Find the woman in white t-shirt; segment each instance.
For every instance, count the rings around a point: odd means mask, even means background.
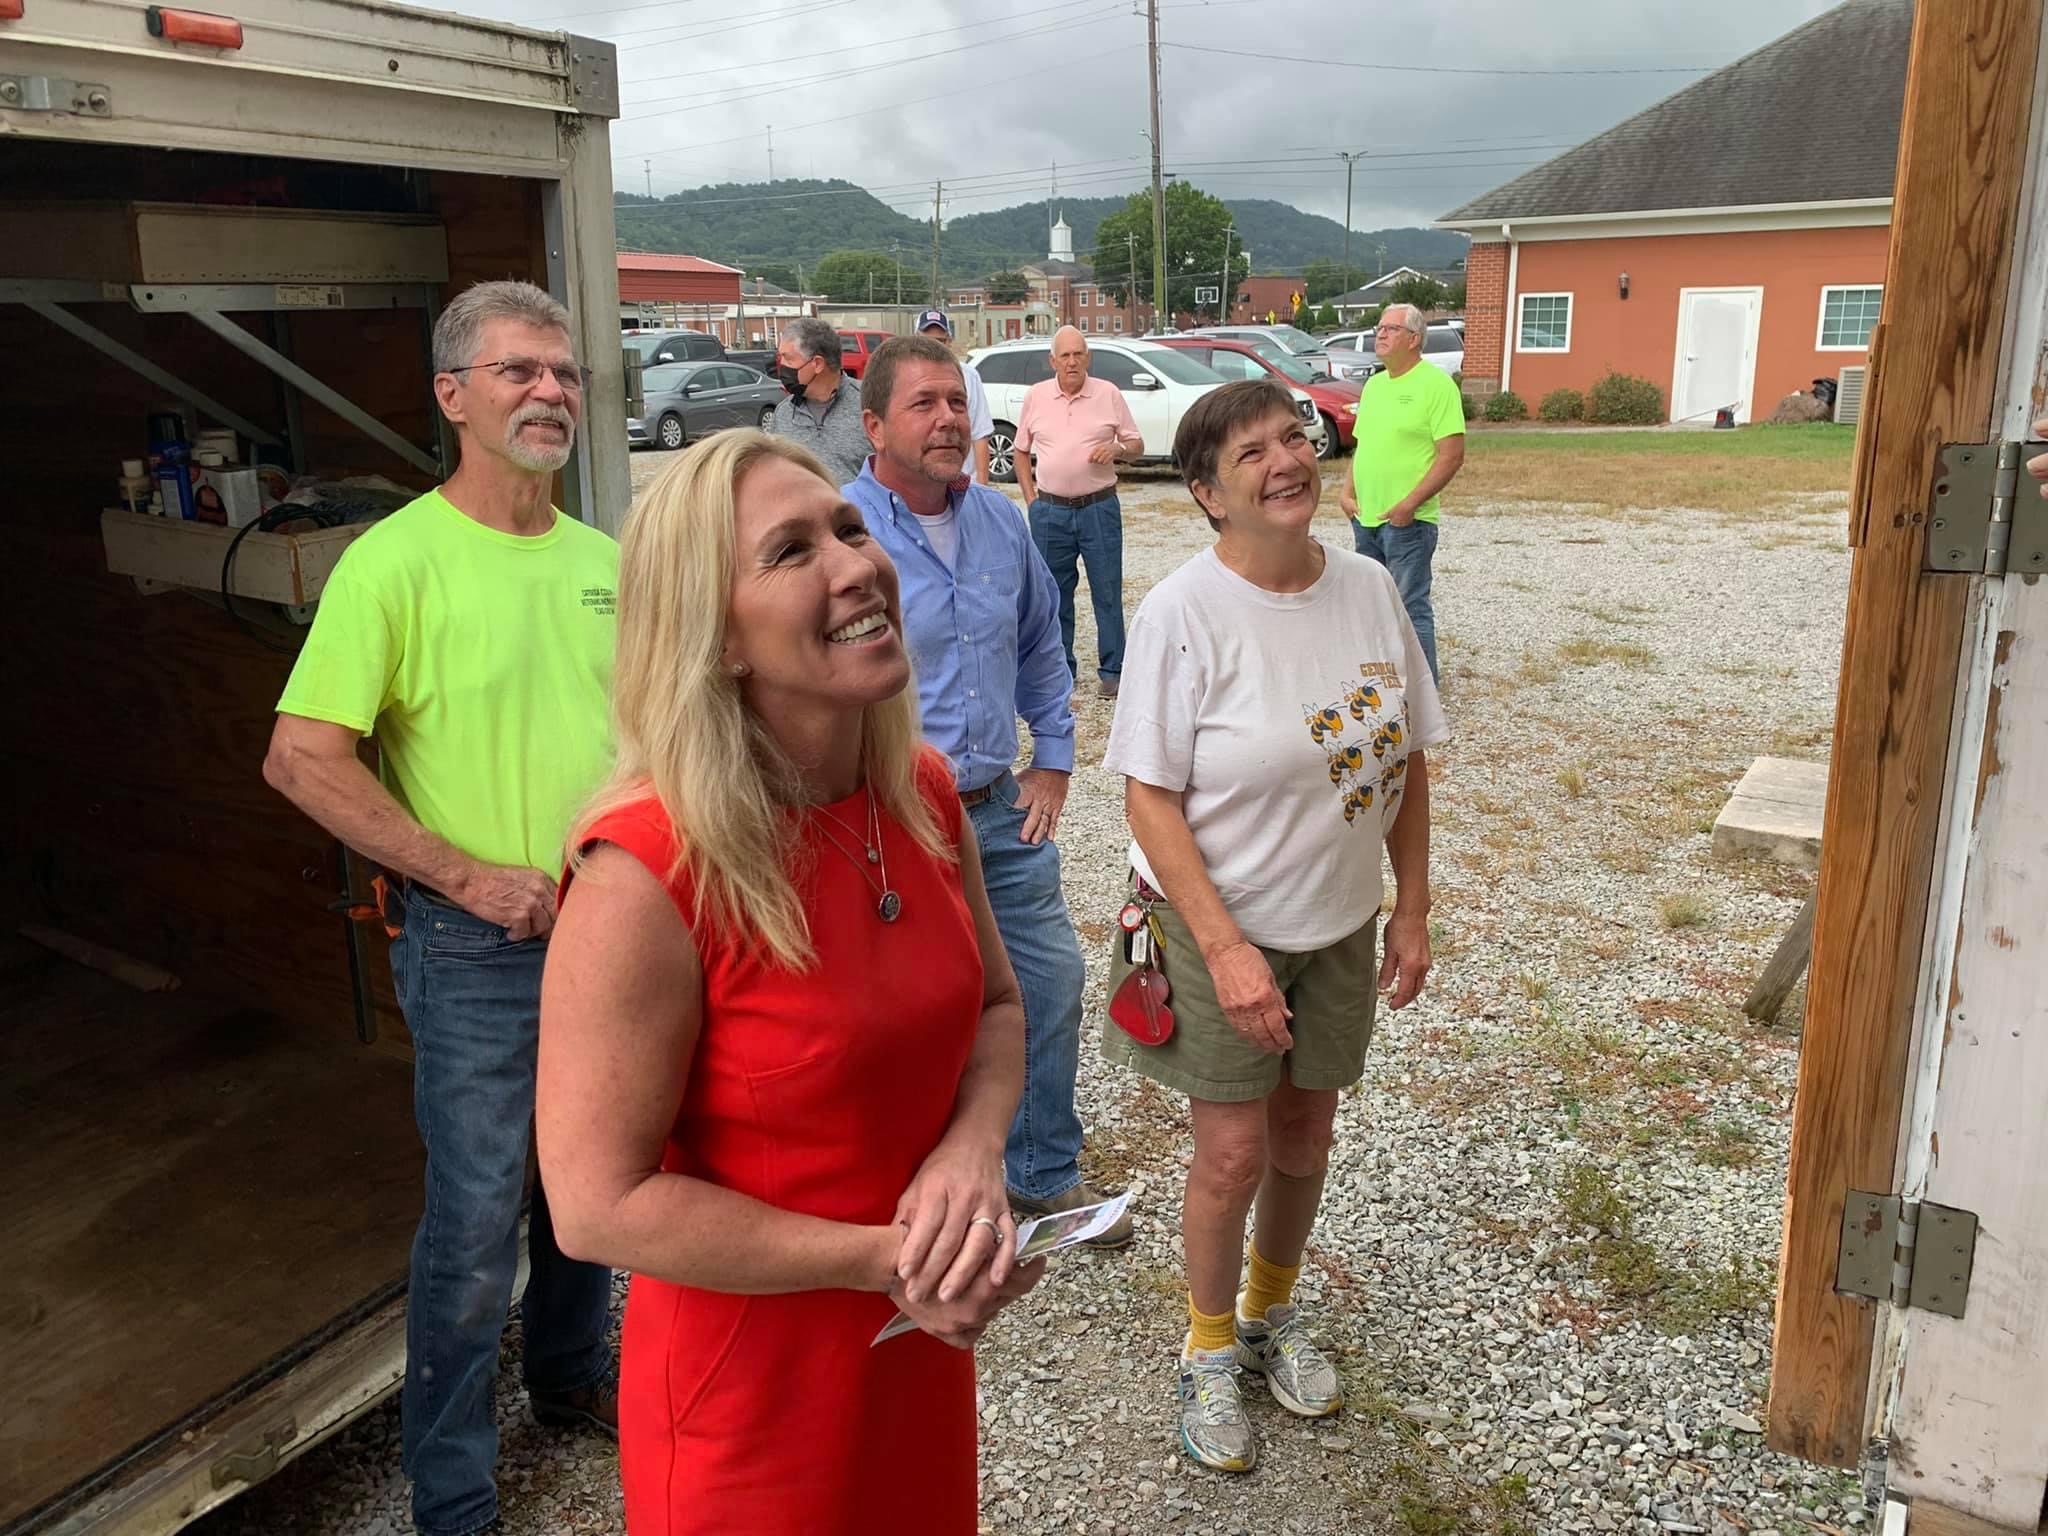
[[[1104,1024],[1104,1055],[1190,1097],[1196,1149],[1182,1206],[1191,1321],[1179,1372],[1183,1445],[1198,1462],[1227,1471],[1250,1470],[1257,1450],[1238,1390],[1239,1367],[1260,1373],[1281,1405],[1308,1418],[1336,1412],[1344,1401],[1335,1367],[1313,1345],[1291,1298],[1318,1207],[1340,1089],[1360,1079],[1379,985],[1398,1009],[1420,994],[1428,969],[1428,781],[1424,750],[1449,738],[1429,668],[1386,568],[1312,536],[1321,474],[1289,395],[1273,381],[1235,382],[1206,396],[1185,416],[1174,445],[1185,480],[1219,537],[1146,596],[1132,620],[1106,766],[1125,775],[1136,900],[1151,910],[1175,1028],[1163,1044],[1141,1044],[1114,1021]],[[1397,895],[1382,949],[1376,944],[1383,847],[1392,863]],[[1245,1221],[1256,1204],[1248,1277],[1243,1274]]]

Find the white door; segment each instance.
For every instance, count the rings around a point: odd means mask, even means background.
[[[1750,421],[1763,290],[1759,288],[1681,290],[1677,354],[1671,413],[1672,421],[1711,423],[1719,410],[1733,408],[1737,423]]]

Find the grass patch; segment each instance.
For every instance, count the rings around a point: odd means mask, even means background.
[[[1558,784],[1568,798],[1577,799],[1582,797],[1586,788],[1586,777],[1581,765],[1574,764],[1560,771],[1556,776]]]
[[[1659,922],[1667,929],[1678,929],[1702,926],[1710,920],[1712,909],[1704,898],[1689,892],[1670,895],[1658,899]]]
[[[1635,1232],[1636,1213],[1602,1167],[1578,1163],[1567,1170],[1559,1186],[1560,1209],[1566,1223],[1587,1233],[1586,1255],[1589,1269],[1616,1302],[1668,1332],[1694,1332],[1721,1318],[1752,1314],[1768,1306],[1773,1292],[1769,1268],[1738,1255],[1720,1268],[1691,1269],[1671,1264]]]
[[[1637,625],[1643,623],[1647,615],[1656,611],[1652,605],[1625,603],[1613,606],[1594,603],[1568,605],[1570,610],[1604,623],[1619,626]]]
[[[1529,501],[1608,509],[1678,507],[1741,514],[1777,508],[1811,494],[1848,491],[1854,442],[1854,429],[1830,423],[1794,427],[1750,426],[1730,432],[1601,432],[1487,429],[1469,434],[1466,461],[1454,488],[1457,501]]]
[[[1749,1166],[1755,1163],[1760,1155],[1754,1132],[1740,1122],[1724,1119],[1715,1125],[1703,1140],[1696,1153],[1696,1160],[1710,1166],[1732,1168]]]
[[[1640,875],[1649,872],[1655,863],[1650,851],[1637,843],[1605,846],[1596,852],[1595,857],[1603,864],[1619,873],[1634,875]]]
[[[1518,979],[1518,985],[1523,997],[1533,1002],[1543,1002],[1549,1000],[1552,994],[1551,982],[1533,972],[1522,972]]]
[[[1572,665],[1587,666],[1613,662],[1634,670],[1647,669],[1655,664],[1655,653],[1647,647],[1635,643],[1610,641],[1591,636],[1579,636],[1561,643],[1558,648],[1559,659]]]

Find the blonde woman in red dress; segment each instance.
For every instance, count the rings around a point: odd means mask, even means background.
[[[619,759],[612,782],[579,821],[543,989],[536,1135],[563,1251],[632,1271],[621,1363],[620,1451],[629,1536],[903,1531],[972,1534],[978,1521],[973,1343],[998,1309],[1034,1284],[1043,1265],[1016,1267],[1001,1155],[1023,1079],[1023,1013],[946,761],[919,746],[894,567],[815,459],[800,446],[737,430],[697,448],[658,480],[623,529],[614,701]],[[870,1347],[900,1307],[920,1331]]]

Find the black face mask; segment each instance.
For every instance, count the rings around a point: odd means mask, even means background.
[[[800,370],[778,363],[775,370],[775,375],[778,381],[787,394],[794,396],[802,392],[804,388],[798,377]]]

